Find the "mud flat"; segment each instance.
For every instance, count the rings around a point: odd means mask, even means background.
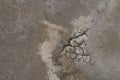
[[[120,62],[119,64],[120,58],[120,5],[120,0],[1,0],[0,3],[0,80],[120,80]]]

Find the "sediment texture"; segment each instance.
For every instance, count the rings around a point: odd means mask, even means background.
[[[119,64],[120,58],[120,14],[120,0],[0,0],[0,80],[120,80],[120,62]]]

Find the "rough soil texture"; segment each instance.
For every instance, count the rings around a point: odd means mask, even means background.
[[[120,0],[0,0],[0,80],[120,80],[120,65],[119,61],[120,61]]]

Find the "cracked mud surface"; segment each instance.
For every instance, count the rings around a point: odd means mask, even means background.
[[[90,55],[89,57],[90,54],[87,54],[86,49],[85,51],[86,45],[85,38],[88,36],[86,34],[87,30],[87,29],[82,32],[78,32],[79,34],[75,36],[75,33],[74,36],[70,38],[67,42],[69,42],[67,44],[63,46],[63,48],[61,52],[62,55],[66,56],[66,58],[71,59],[74,61],[72,62],[78,61],[78,64],[81,60],[85,61],[85,57],[88,58],[90,58]],[[87,61],[89,61],[88,59]]]
[[[120,0],[0,0],[0,80],[120,80],[120,65],[119,61],[120,61]]]

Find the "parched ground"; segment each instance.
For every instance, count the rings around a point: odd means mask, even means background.
[[[0,0],[0,80],[119,80],[120,78],[119,73],[120,75],[120,62],[119,64],[120,56],[120,16],[120,0]]]

